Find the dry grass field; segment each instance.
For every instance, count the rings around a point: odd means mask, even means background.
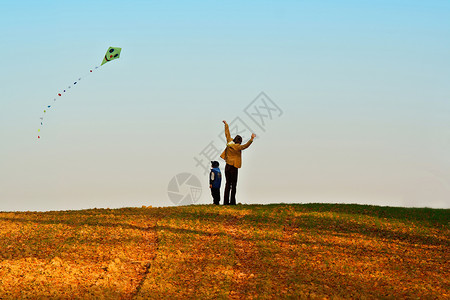
[[[415,299],[450,299],[450,210],[439,209],[383,207],[360,205],[316,204],[278,204],[223,206],[201,205],[159,208],[94,209],[77,211],[37,212],[0,212],[0,299],[164,299],[187,298],[210,299],[260,299],[283,298],[328,299],[352,298]]]

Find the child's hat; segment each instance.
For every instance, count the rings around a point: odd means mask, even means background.
[[[211,164],[213,168],[215,168],[219,167],[219,162],[217,161],[211,161]]]

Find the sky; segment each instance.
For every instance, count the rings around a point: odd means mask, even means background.
[[[298,1],[29,1],[3,1],[0,13],[0,38],[3,52],[0,73],[0,211],[37,211],[198,204],[211,204],[212,200],[208,185],[208,160],[218,160],[223,173],[225,162],[218,156],[225,146],[222,119],[232,124],[232,134],[241,133],[246,141],[252,131],[258,136],[243,155],[237,190],[237,202],[247,204],[288,203],[352,203],[392,206],[450,208],[450,2],[445,0]],[[109,46],[122,47],[121,57],[96,69]],[[49,104],[42,127],[39,119]]]

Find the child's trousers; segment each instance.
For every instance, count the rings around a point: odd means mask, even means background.
[[[220,201],[220,188],[211,188],[211,192],[213,199],[213,203],[217,205],[219,205]]]

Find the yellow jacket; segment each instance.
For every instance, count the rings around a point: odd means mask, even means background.
[[[227,164],[231,165],[237,168],[241,168],[242,161],[241,160],[241,151],[247,148],[252,144],[253,140],[251,138],[246,144],[242,145],[234,143],[229,131],[229,127],[228,124],[225,124],[225,133],[227,141],[227,146],[225,150],[223,152],[220,157],[225,160]]]

